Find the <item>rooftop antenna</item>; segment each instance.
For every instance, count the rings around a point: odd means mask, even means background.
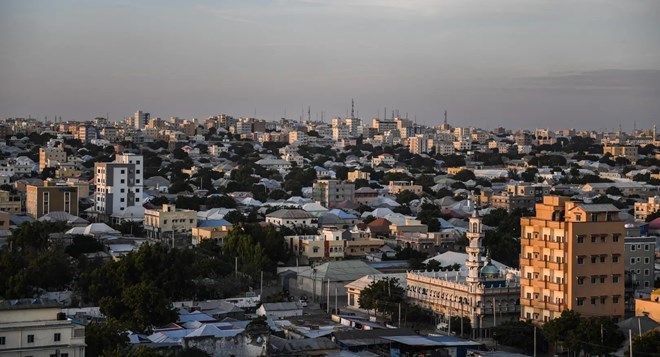
[[[417,124],[417,120],[416,113],[414,113],[414,118],[415,126]]]
[[[448,117],[447,110],[445,110],[444,113],[444,126],[446,127],[448,123]]]
[[[636,132],[636,120],[634,120],[633,134],[634,133]]]
[[[387,111],[385,106],[384,109],[383,120],[386,120],[387,115]]]
[[[355,114],[354,103],[353,97],[351,100],[351,118],[355,118]]]
[[[380,112],[378,108],[377,111],[377,117],[376,115],[377,118],[380,117]]]
[[[324,111],[321,111],[321,121],[324,122]]]
[[[308,106],[308,121],[311,121],[311,106]]]

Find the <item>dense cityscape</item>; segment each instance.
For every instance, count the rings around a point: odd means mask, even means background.
[[[521,129],[464,127],[445,110],[432,125],[422,125],[395,110],[368,120],[359,118],[353,100],[348,116],[313,121],[309,110],[299,118],[271,120],[222,114],[203,119],[161,118],[141,110],[119,121],[101,117],[77,122],[56,117],[3,119],[0,129],[0,356],[429,356],[658,355],[660,349],[660,141],[655,127],[610,131],[535,128]]]

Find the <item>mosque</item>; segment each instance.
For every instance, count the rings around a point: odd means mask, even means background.
[[[484,257],[482,245],[483,233],[481,217],[476,209],[469,221],[467,236],[469,243],[466,249],[465,268],[458,271],[446,272],[407,272],[406,276],[407,284],[407,299],[413,304],[432,311],[445,320],[450,316],[468,317],[474,329],[493,327],[504,321],[520,319],[520,288],[519,271],[509,268],[498,263],[493,263],[489,257]]]

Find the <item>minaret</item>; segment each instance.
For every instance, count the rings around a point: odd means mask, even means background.
[[[483,262],[481,259],[483,249],[481,243],[483,237],[482,228],[482,218],[479,216],[477,207],[475,207],[473,214],[469,220],[469,226],[466,235],[469,242],[466,248],[467,257],[466,266],[468,270],[468,274],[466,280],[468,284],[479,284],[480,272],[483,266]]]

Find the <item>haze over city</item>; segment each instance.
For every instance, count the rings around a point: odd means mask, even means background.
[[[65,120],[86,120],[109,113],[111,120],[120,120],[142,108],[154,116],[202,118],[221,113],[274,120],[284,116],[297,120],[311,106],[311,118],[345,116],[354,97],[359,116],[365,120],[394,109],[421,124],[440,123],[443,111],[448,109],[450,122],[485,127],[527,127],[612,129],[622,124],[624,131],[654,125],[660,116],[660,3],[656,1],[484,1],[370,0],[348,1],[287,0],[271,1],[139,1],[8,1],[0,3],[0,117],[61,117]]]

